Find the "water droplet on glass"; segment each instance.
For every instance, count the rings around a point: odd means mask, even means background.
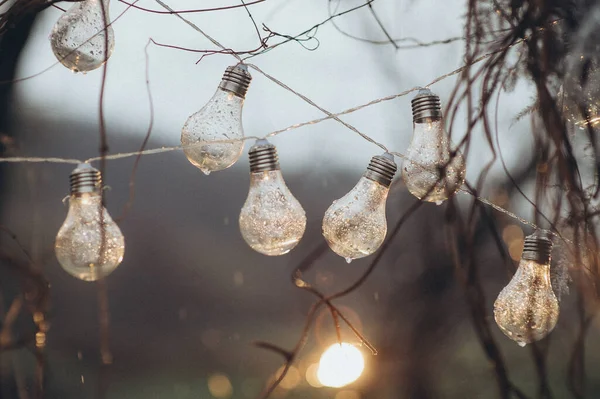
[[[201,109],[189,117],[182,129],[181,138],[181,143],[184,148],[184,152],[190,163],[199,168],[214,171],[220,171],[233,165],[240,157],[244,148],[242,120],[243,97],[233,95],[228,91],[218,88],[208,103]],[[226,140],[236,140],[232,142],[222,142]]]
[[[108,9],[109,0],[85,0],[76,3],[58,19],[52,30],[50,37],[52,50],[59,61],[68,68],[75,71],[89,72],[102,66],[111,55],[114,48],[114,33],[110,25],[106,25],[101,7],[105,7],[107,22],[109,22]],[[105,50],[106,43],[108,46]]]
[[[327,210],[323,218],[322,229],[323,235],[331,249],[350,263],[351,260],[365,257],[375,252],[384,241],[387,229],[385,210],[388,188],[363,176],[352,190],[343,197],[333,203]]]
[[[442,205],[444,201],[440,200],[441,201],[437,201],[434,203],[438,206]]]
[[[345,259],[348,264],[350,264],[353,260],[353,259],[348,257],[346,258]]]
[[[452,151],[449,134],[444,130],[444,124],[442,120],[414,123],[413,137],[406,153],[407,158],[403,164],[402,178],[408,190],[415,196],[423,201],[434,202],[443,201],[455,193],[463,184],[466,170],[464,158],[459,152]]]
[[[201,169],[201,170],[204,174],[208,176],[209,174],[210,176],[211,171],[206,169]]]
[[[526,342],[520,341],[517,342],[517,343],[520,347],[524,347],[526,346]]]

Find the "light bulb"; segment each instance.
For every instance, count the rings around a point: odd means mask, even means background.
[[[595,6],[583,21],[578,32],[569,37],[565,40],[568,52],[565,58],[565,73],[562,86],[559,91],[558,100],[562,105],[565,118],[575,126],[581,129],[586,129],[588,125],[596,126],[600,121],[600,28],[597,22],[600,17],[600,7]]]
[[[439,205],[455,193],[463,184],[465,176],[465,163],[463,157],[457,150],[451,160],[449,135],[444,131],[440,99],[428,89],[421,89],[417,95],[412,101],[413,123],[413,136],[406,154],[407,158],[403,163],[402,176],[404,182],[411,194],[424,201],[434,202]]]
[[[250,171],[250,186],[248,196],[240,213],[239,222],[241,234],[248,245],[256,251],[265,255],[273,256],[285,254],[295,247],[303,236],[306,225],[306,219],[305,212],[301,205],[288,189],[283,179],[278,161],[276,148],[266,140],[257,140],[255,144],[249,151]]]
[[[365,257],[375,252],[383,242],[387,233],[386,210],[386,202],[391,182],[397,169],[392,155],[386,153],[381,156],[376,156],[372,158],[367,170],[353,189],[340,199],[335,201],[327,210],[324,216],[322,227],[323,235],[333,251],[344,258],[349,262],[354,259]]]
[[[244,135],[242,123],[242,110],[245,97],[252,78],[245,65],[231,66],[227,68],[216,92],[206,105],[199,111],[188,118],[182,130],[181,139],[181,145],[186,146],[196,145],[189,148],[184,148],[184,152],[189,161],[207,175],[211,172],[225,169],[233,165],[240,158],[244,145]],[[233,140],[238,138],[239,141],[228,143],[209,143],[216,141]]]
[[[328,348],[321,356],[317,372],[317,378],[322,385],[330,387],[339,388],[347,385],[357,380],[362,375],[365,366],[363,356],[359,349],[348,343],[336,343]]]
[[[71,174],[70,178],[71,190],[69,201],[69,209],[66,219],[59,230],[55,242],[55,250],[58,261],[65,270],[72,275],[84,281],[95,281],[100,277],[99,268],[103,276],[110,274],[122,261],[124,253],[124,238],[119,228],[102,205],[101,188],[102,183],[100,172],[88,164],[80,164]]]
[[[523,253],[517,271],[509,283],[500,293],[494,304],[494,314],[496,322],[504,334],[521,346],[541,339],[548,335],[556,325],[559,313],[559,306],[551,284],[550,271],[552,241],[539,232],[525,238]]]
[[[114,32],[110,25],[106,26],[109,22],[108,11],[109,0],[84,0],[73,5],[59,18],[52,30],[50,37],[52,49],[57,59],[66,67],[75,72],[87,72],[99,68],[111,55],[114,49]],[[106,48],[106,39],[109,43]],[[104,18],[106,14],[106,25]]]

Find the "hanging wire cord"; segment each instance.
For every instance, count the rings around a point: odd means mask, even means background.
[[[568,189],[567,194],[548,191],[548,171],[537,175],[535,201],[531,204],[538,204],[550,196],[555,204],[552,226],[556,226],[562,206],[568,207],[570,216],[566,222],[576,249],[598,248],[598,240],[591,220],[597,214],[592,201],[599,196],[600,189],[596,184],[591,197],[582,187],[581,171],[567,132],[560,108],[551,90],[553,79],[561,78],[562,39],[548,27],[563,18],[571,29],[577,28],[576,2],[544,2],[534,1],[506,2],[494,1],[495,13],[489,13],[489,2],[470,0],[468,4],[465,32],[465,66],[433,80],[427,87],[451,76],[459,76],[448,106],[450,133],[461,106],[467,109],[468,129],[459,146],[467,156],[475,128],[482,128],[489,147],[494,155],[493,159],[482,171],[475,185],[468,185],[462,191],[475,198],[466,220],[460,219],[451,201],[447,215],[451,227],[455,266],[461,274],[478,335],[487,357],[494,366],[500,393],[503,398],[526,397],[509,379],[498,347],[491,336],[486,318],[485,299],[478,277],[478,263],[474,261],[475,236],[482,219],[497,239],[496,228],[482,204],[489,205],[510,217],[534,227],[541,225],[541,217],[550,220],[536,205],[535,222],[530,222],[479,196],[489,170],[497,156],[489,110],[494,104],[492,99],[518,79],[531,79],[534,83],[539,105],[536,109],[541,122],[537,139],[547,155],[542,156],[535,166],[537,170],[553,171]],[[398,222],[382,248],[362,277],[345,290],[330,296],[317,291],[302,275],[315,264],[327,247],[321,245],[301,263],[292,276],[295,286],[317,296],[318,300],[310,310],[300,340],[291,352],[269,343],[256,343],[260,347],[273,350],[286,358],[284,373],[262,393],[262,398],[268,397],[282,380],[306,341],[317,310],[322,306],[329,307],[339,335],[339,319],[348,320],[331,301],[353,292],[361,286],[375,268],[405,221],[421,205],[417,202]],[[584,339],[592,316],[584,309],[595,297],[590,288],[600,285],[598,265],[592,264],[574,282],[580,290],[578,341],[570,360],[569,387],[575,397],[583,397],[584,355]],[[334,14],[324,21],[295,36],[281,34],[264,27],[268,38],[283,37],[284,41],[270,47],[257,29],[260,45],[255,51],[239,52],[228,49],[180,14],[196,12],[222,11],[233,7],[199,10],[174,10],[160,0],[155,1],[166,10],[158,13],[174,15],[205,37],[221,50],[211,52],[231,55],[242,61],[241,55],[253,57],[286,43],[314,37],[317,28],[343,13]],[[253,65],[249,66],[270,80],[323,112],[326,117],[294,125],[265,135],[272,136],[331,118],[386,152],[388,148],[339,118],[344,115],[378,103],[402,97],[418,89],[414,88],[395,95],[375,100],[339,113],[331,113],[300,93]],[[15,2],[0,18],[0,34],[28,13],[40,11],[55,3],[37,0]],[[144,150],[151,133],[151,127],[140,151],[123,154],[108,154],[108,143],[103,143],[100,157],[86,160],[105,162],[110,160],[180,150],[181,146]],[[544,348],[532,344],[532,354],[538,374],[540,396],[550,397]],[[2,162],[41,162],[74,164],[81,161],[72,159],[15,157],[1,159]],[[510,50],[521,43],[524,51],[515,63],[509,58]],[[595,144],[595,130],[588,124],[586,132],[589,141]],[[373,17],[381,24],[371,5],[374,0],[370,0],[355,9],[369,7]],[[246,9],[252,22],[256,25],[248,7],[261,2],[257,1],[237,5]],[[349,322],[349,326],[365,344],[375,350]],[[576,251],[577,267],[582,267],[581,258],[587,254]],[[380,24],[389,44],[397,44]],[[600,171],[596,148],[592,143],[595,164]],[[143,12],[158,12],[122,2]],[[499,252],[504,253],[501,240],[495,239]],[[392,152],[397,156],[405,158],[400,152]]]

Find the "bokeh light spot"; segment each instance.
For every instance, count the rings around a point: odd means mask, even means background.
[[[301,375],[299,371],[295,366],[291,366],[283,379],[279,385],[282,389],[291,390],[296,388],[301,381]],[[276,378],[279,378],[284,369],[284,365],[276,372]]]
[[[514,241],[517,240],[523,240],[524,238],[524,234],[523,230],[519,226],[512,224],[505,227],[502,232],[502,237],[506,244],[509,245]]]
[[[315,363],[310,365],[307,369],[306,374],[305,376],[308,383],[313,387],[318,388],[323,387],[323,385],[319,380],[317,373],[318,373],[319,363]]]
[[[361,375],[364,369],[364,359],[362,353],[354,346],[348,343],[337,344],[337,343],[328,348],[321,357],[317,373],[318,380],[325,386],[339,388],[347,385],[357,380]]]
[[[233,388],[229,379],[226,375],[222,374],[214,374],[209,377],[208,382],[208,387],[211,394],[212,395],[217,398],[228,398],[232,396],[233,392]]]
[[[521,259],[522,251],[523,253],[524,241],[522,240],[514,240],[509,244],[508,249],[510,257],[515,261],[519,261]]]

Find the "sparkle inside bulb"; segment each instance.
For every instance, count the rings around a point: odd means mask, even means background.
[[[280,169],[261,172],[251,173],[249,194],[241,211],[239,219],[240,230],[244,239],[252,249],[263,254],[271,256],[282,255],[288,252],[296,246],[304,234],[306,223],[305,212],[301,205],[288,189],[284,181]]]
[[[105,276],[111,273],[123,261],[124,251],[124,238],[119,228],[109,215],[105,208],[101,206],[101,197],[99,193],[84,193],[79,195],[72,195],[69,200],[69,209],[68,214],[56,237],[55,250],[58,261],[65,270],[72,275],[84,281],[96,281],[100,276],[100,272]],[[102,218],[104,223],[104,244],[102,230]]]
[[[508,285],[501,291],[494,305],[494,313],[495,319],[502,332],[521,346],[544,338],[551,332],[557,323],[559,312],[559,306],[551,285],[550,276],[550,266],[546,264],[540,264],[532,260],[521,260],[518,269]]]
[[[463,156],[457,152],[451,162],[450,143],[448,136],[443,127],[443,122],[439,120],[422,123],[415,123],[413,137],[406,155],[408,159],[404,161],[402,169],[402,178],[411,194],[424,201],[434,202],[438,204],[446,200],[458,190],[464,181],[466,168]]]

